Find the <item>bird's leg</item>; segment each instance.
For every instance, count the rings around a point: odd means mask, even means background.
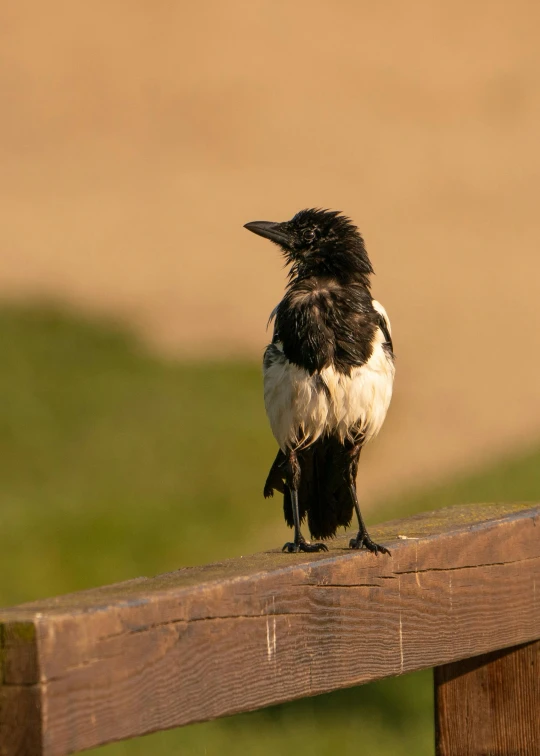
[[[364,548],[378,555],[379,552],[391,555],[390,551],[385,547],[373,542],[368,533],[359,506],[356,488],[356,478],[360,453],[361,449],[361,444],[351,450],[351,462],[349,472],[349,488],[352,499],[358,520],[359,530],[356,538],[350,539],[349,548],[357,550]]]
[[[356,489],[354,485],[350,485],[350,490],[359,524],[359,531],[356,538],[350,539],[349,548],[358,550],[364,548],[378,555],[379,552],[390,555],[392,553],[385,547],[375,543],[370,537],[365,524],[363,520],[357,498]]]
[[[294,542],[287,542],[283,547],[282,551],[286,551],[290,553],[303,552],[315,552],[328,550],[325,544],[317,543],[312,544],[305,541],[300,529],[300,522],[298,498],[298,491],[300,483],[300,466],[296,452],[290,449],[287,454],[287,463],[285,467],[285,472],[286,482],[290,492],[294,524]]]

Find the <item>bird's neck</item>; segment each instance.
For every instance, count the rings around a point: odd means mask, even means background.
[[[344,271],[332,272],[321,270],[311,270],[307,267],[301,270],[291,271],[289,275],[288,290],[293,289],[297,287],[301,287],[308,282],[318,283],[322,286],[329,284],[336,288],[346,288],[351,285],[361,286],[369,292],[371,288],[371,283],[367,274],[356,271]]]

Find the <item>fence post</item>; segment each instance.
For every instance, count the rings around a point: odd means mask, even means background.
[[[434,671],[435,699],[436,756],[489,756],[493,755],[532,756],[540,754],[540,640],[436,667]]]

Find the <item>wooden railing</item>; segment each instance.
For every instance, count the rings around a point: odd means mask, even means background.
[[[262,707],[429,667],[435,667],[437,754],[540,754],[540,642],[540,588],[540,504],[454,507],[374,527],[371,535],[391,549],[392,557],[347,551],[345,538],[332,542],[329,553],[317,555],[265,553],[28,604],[0,611],[2,676],[0,687],[0,756],[61,756],[112,741]]]

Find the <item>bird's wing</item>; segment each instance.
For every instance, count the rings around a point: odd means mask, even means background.
[[[385,342],[389,345],[391,351],[393,352],[393,344],[391,334],[391,326],[390,321],[385,309],[377,300],[373,300],[372,303],[373,307],[378,314],[378,325],[382,332],[385,338]]]

